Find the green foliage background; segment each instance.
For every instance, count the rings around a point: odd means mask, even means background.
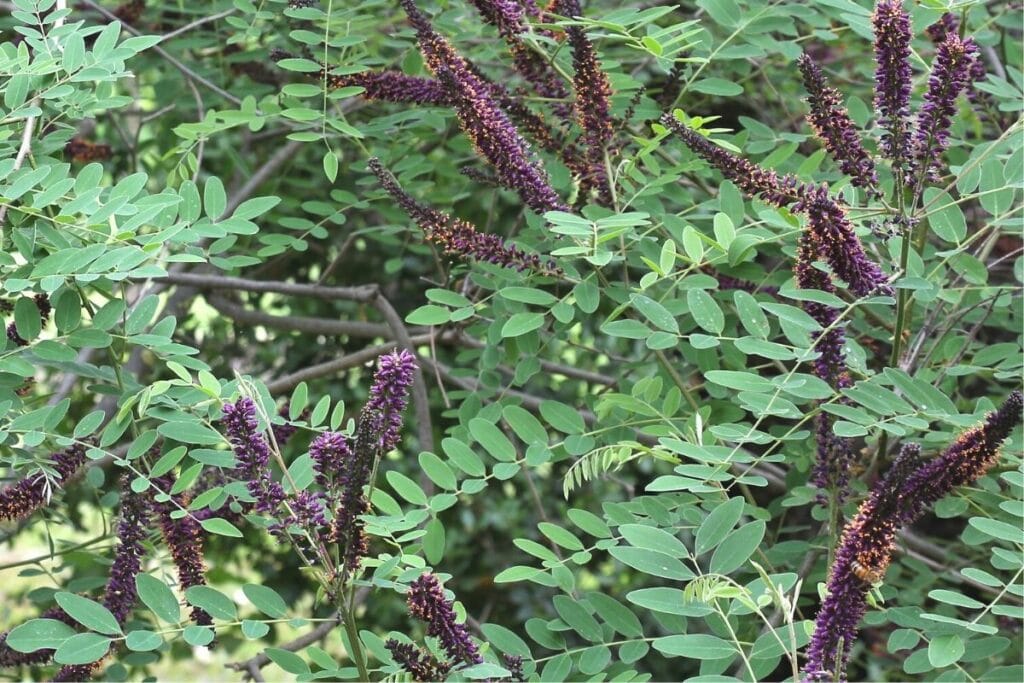
[[[146,488],[154,468],[174,468],[183,486],[231,460],[215,420],[244,383],[301,428],[283,453],[296,480],[311,481],[307,444],[317,431],[349,428],[368,390],[372,359],[394,346],[396,333],[378,301],[394,307],[418,348],[429,401],[409,408],[402,445],[382,462],[373,498],[371,555],[358,585],[357,627],[376,676],[397,673],[383,642],[392,630],[422,640],[422,630],[407,617],[401,589],[426,566],[446,577],[488,659],[467,677],[502,677],[500,653],[524,656],[527,672],[545,680],[786,680],[809,638],[835,535],[806,478],[814,457],[813,417],[828,409],[840,418],[834,429],[864,448],[848,517],[899,442],[916,441],[935,454],[1021,383],[1021,184],[1024,179],[1020,10],[1009,2],[913,2],[916,106],[935,50],[922,31],[949,8],[961,15],[989,65],[983,108],[960,101],[947,173],[924,197],[928,241],[899,274],[899,243],[870,233],[879,209],[859,197],[810,133],[796,59],[804,49],[818,58],[873,142],[870,3],[859,0],[701,0],[670,5],[590,1],[584,24],[611,78],[618,137],[608,163],[618,184],[615,208],[539,216],[523,208],[514,195],[461,173],[487,170],[448,109],[365,101],[357,88],[327,89],[302,54],[337,66],[335,73],[384,68],[426,74],[405,15],[394,1],[324,1],[299,10],[279,1],[147,2],[131,26],[109,22],[114,3],[83,2],[53,13],[54,0],[14,0],[1,19],[0,72],[0,295],[15,305],[7,320],[29,345],[0,347],[0,459],[14,481],[47,472],[47,454],[92,435],[91,467],[30,522],[2,528],[0,626],[8,629],[50,607],[57,590],[98,596],[106,580],[120,473]],[[1021,680],[1023,481],[1019,430],[996,468],[905,534],[854,652],[851,675],[863,680]],[[208,633],[139,604],[129,630],[156,632],[160,644],[132,635],[104,665],[104,679],[243,677],[227,665],[266,652],[268,679],[354,678],[340,627],[294,654],[282,646],[332,615],[296,556],[253,523],[206,537],[210,601],[224,603],[214,651],[194,657]],[[799,303],[826,294],[794,290],[790,271],[801,222],[791,214],[748,199],[653,122],[674,108],[748,159],[846,194],[868,250],[913,301],[903,364],[890,365],[895,302],[890,296],[841,301],[855,386],[840,399],[807,365],[814,325]],[[412,195],[557,262],[564,276],[539,275],[459,260],[434,249],[366,169],[370,156],[380,157]],[[518,87],[503,41],[464,0],[421,2],[443,34],[493,79]],[[273,287],[261,292],[250,281],[373,287],[365,297]],[[111,147],[110,159],[81,164],[64,153],[75,135]],[[155,536],[146,571],[173,587],[171,562]],[[565,199],[575,194],[569,169],[542,152],[554,186]],[[28,295],[48,292],[55,313],[42,325]],[[557,42],[536,41],[570,75],[572,57]],[[757,283],[758,292],[720,289],[715,273]],[[48,668],[0,673],[43,679]],[[272,47],[301,56],[275,65]],[[31,153],[17,161],[28,128]]]

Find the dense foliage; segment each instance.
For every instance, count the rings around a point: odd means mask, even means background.
[[[1024,135],[1021,9],[1012,3],[965,0],[688,0],[676,4],[514,0],[127,0],[14,0],[0,4],[0,309],[7,332],[0,342],[0,678],[16,680],[865,680],[1022,681],[1024,470],[1021,429]]]

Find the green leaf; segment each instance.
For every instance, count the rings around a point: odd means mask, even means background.
[[[419,464],[424,473],[430,478],[432,482],[441,488],[446,490],[453,491],[457,490],[458,486],[457,478],[449,466],[435,454],[426,451],[421,453],[418,457]]]
[[[497,624],[482,624],[481,630],[486,640],[497,649],[502,652],[508,654],[528,658],[532,657],[529,647],[526,642],[512,631],[505,627]]]
[[[717,303],[707,292],[701,289],[689,289],[687,293],[687,301],[691,315],[696,323],[705,330],[716,335],[721,334],[724,328],[724,315]]]
[[[693,659],[722,659],[737,654],[737,650],[727,640],[708,634],[688,634],[662,637],[654,640],[652,644],[655,649],[667,656],[680,656]]]
[[[59,592],[54,595],[56,601],[66,614],[90,630],[109,635],[118,635],[122,633],[120,626],[111,612],[104,606],[90,599],[68,592]]]
[[[759,547],[766,531],[765,521],[757,520],[743,526],[729,534],[714,551],[710,563],[710,569],[711,573],[728,574],[740,568]]]
[[[694,578],[694,573],[689,569],[678,559],[664,553],[648,549],[620,546],[616,546],[609,549],[608,553],[624,564],[652,576],[684,581]]]
[[[705,378],[714,383],[729,388],[743,391],[766,392],[772,391],[776,388],[769,379],[753,373],[737,371],[713,370],[705,373]]]
[[[255,584],[244,584],[242,590],[247,599],[260,611],[270,617],[275,619],[284,618],[287,614],[287,606],[283,598],[274,590],[268,586]]]
[[[516,457],[515,446],[496,425],[482,418],[472,418],[469,423],[469,430],[474,439],[495,459],[501,461],[513,461]]]
[[[189,645],[198,646],[205,646],[210,644],[214,639],[215,635],[212,628],[204,626],[190,625],[185,628],[183,632],[183,638]]]
[[[722,542],[739,520],[742,515],[744,507],[744,500],[740,497],[733,497],[723,504],[716,506],[701,524],[696,533],[694,551],[696,555],[700,555],[712,549]]]
[[[42,328],[40,313],[32,298],[21,297],[15,302],[14,319],[16,330],[19,336],[26,341],[31,341],[38,336]]]
[[[422,538],[422,542],[424,551],[424,555],[429,563],[435,565],[441,562],[444,556],[446,537],[444,525],[439,519],[435,517],[428,522],[425,529],[426,533]]]
[[[568,550],[575,551],[583,550],[585,546],[576,536],[567,530],[554,524],[546,522],[542,522],[537,525],[540,532],[546,537],[556,544]]]
[[[268,647],[263,651],[271,660],[286,672],[297,675],[308,674],[310,671],[308,664],[299,655],[284,649]]]
[[[549,400],[541,401],[540,409],[541,414],[551,427],[565,434],[579,434],[585,430],[585,423],[579,412],[562,403]]]
[[[155,615],[164,621],[173,624],[180,623],[180,606],[177,598],[168,586],[161,580],[147,574],[138,574],[135,581],[139,598]]]
[[[632,545],[639,548],[644,548],[667,554],[673,557],[680,558],[689,557],[689,552],[683,543],[673,535],[662,529],[652,526],[637,524],[626,524],[620,526],[618,530],[627,541]]]
[[[610,596],[597,592],[587,593],[587,601],[595,610],[598,616],[617,632],[627,637],[643,637],[643,630],[639,618],[628,608]]]
[[[514,314],[506,321],[501,330],[501,335],[503,338],[516,337],[533,331],[543,326],[544,320],[543,314],[531,312],[522,312]]]
[[[222,518],[214,517],[200,521],[203,529],[208,532],[219,535],[240,538],[244,535],[237,527],[230,522]]]
[[[596,619],[577,601],[567,596],[559,595],[553,598],[553,605],[560,618],[583,638],[592,642],[600,642],[602,638],[602,630]]]
[[[719,78],[704,78],[690,85],[690,89],[701,93],[720,96],[733,96],[743,94],[743,87],[734,82]]]
[[[956,592],[947,590],[933,590],[928,593],[928,597],[939,602],[972,609],[981,609],[985,607],[984,603]]]
[[[661,329],[674,334],[678,334],[680,330],[677,322],[675,318],[668,309],[660,303],[648,297],[642,295],[634,294],[631,298],[633,305],[646,319],[657,327]]]
[[[408,323],[414,325],[440,325],[449,322],[451,318],[451,313],[449,309],[444,307],[430,304],[419,307],[408,314],[405,320]]]
[[[33,619],[14,628],[9,633],[4,643],[16,652],[31,653],[41,649],[55,649],[75,634],[74,628],[60,621],[53,619]]]
[[[163,644],[163,639],[159,634],[148,630],[135,630],[128,633],[126,639],[126,645],[130,650],[137,651],[149,651],[157,649]]]
[[[385,476],[388,482],[397,494],[410,503],[420,506],[425,506],[428,500],[426,495],[422,489],[417,483],[407,476],[397,471],[392,470],[387,472]]]
[[[969,524],[983,533],[997,539],[1005,540],[1015,544],[1024,544],[1024,531],[1020,528],[1004,522],[992,519],[981,517],[973,517],[968,520]]]
[[[928,658],[929,662],[933,667],[938,668],[949,666],[958,661],[965,654],[965,647],[961,637],[957,634],[948,634],[934,637],[929,644],[928,651]]]
[[[208,586],[191,586],[185,592],[185,597],[191,605],[201,608],[215,618],[227,621],[235,621],[237,617],[236,607],[233,601],[221,592]]]
[[[225,190],[222,181],[216,176],[210,176],[206,182],[204,188],[203,202],[205,213],[211,220],[215,222],[224,215],[227,203]]]
[[[246,619],[242,621],[241,628],[244,636],[249,639],[259,639],[264,637],[270,631],[270,626],[264,622]]]
[[[69,665],[88,664],[96,661],[104,657],[109,649],[112,639],[95,633],[81,633],[68,638],[55,650],[53,658],[58,664]]]

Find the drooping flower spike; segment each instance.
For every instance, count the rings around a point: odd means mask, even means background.
[[[141,570],[142,560],[146,554],[145,540],[148,535],[151,511],[147,497],[131,491],[128,476],[122,482],[120,518],[117,531],[118,543],[104,595],[103,604],[121,626],[125,624],[137,601],[136,578]],[[54,676],[53,681],[87,681],[99,667],[101,659],[89,663],[64,665]]]
[[[434,30],[429,21],[412,0],[401,0],[401,4],[417,33],[418,42],[426,65],[450,93],[461,126],[478,151],[495,169],[502,184],[515,190],[525,205],[537,213],[567,209],[551,186],[540,162],[531,152],[527,143],[492,96],[490,87],[469,66],[465,59],[457,53],[450,43]]]
[[[464,625],[457,623],[453,603],[446,598],[439,579],[433,574],[427,572],[410,584],[407,601],[410,615],[427,623],[427,634],[438,638],[442,647],[453,661],[472,665],[484,662]]]
[[[878,265],[867,256],[853,226],[847,217],[843,206],[829,195],[827,184],[814,188],[806,188],[800,200],[792,207],[794,211],[807,215],[807,232],[820,257],[827,262],[835,274],[846,282],[854,296],[863,297],[872,294],[891,294],[892,290],[887,277]]]
[[[917,520],[934,504],[958,487],[972,483],[996,463],[1001,445],[1021,421],[1024,396],[1015,390],[998,410],[990,412],[983,424],[963,432],[941,456],[921,462],[919,448],[913,445],[905,447],[884,478],[876,485],[855,516],[846,526],[829,575],[826,594],[816,619],[815,630],[807,652],[805,681],[846,680],[846,666],[861,620],[867,609],[867,594],[871,586],[863,577],[882,577],[889,566],[899,530]]]
[[[581,198],[585,198],[592,189],[597,191],[598,204],[609,207],[612,203],[612,193],[605,164],[605,151],[612,139],[613,126],[610,108],[611,87],[608,77],[602,68],[595,48],[581,26],[567,26],[566,34],[573,53],[574,76],[573,82],[575,91],[574,112],[583,132],[583,138],[586,144],[585,163],[580,184]],[[582,13],[578,0],[557,0],[553,8],[554,12],[570,17],[579,17]]]
[[[884,130],[881,147],[884,154],[893,161],[897,169],[904,167],[909,157],[910,130],[908,122],[912,72],[909,59],[911,39],[910,18],[903,6],[903,0],[879,0],[872,18],[875,35],[874,47],[876,64],[874,105],[878,121]]]
[[[803,183],[791,175],[780,176],[774,171],[765,169],[718,146],[696,131],[679,121],[670,113],[664,113],[660,119],[661,123],[679,138],[695,153],[733,182],[747,195],[759,198],[769,204],[779,207],[789,206],[799,200],[804,187]]]
[[[445,680],[450,669],[450,665],[446,662],[441,662],[429,652],[411,643],[404,643],[392,638],[385,642],[385,647],[403,670],[412,675],[414,681],[428,683]]]
[[[421,204],[399,186],[395,178],[385,170],[375,157],[368,162],[369,167],[379,179],[383,187],[397,203],[423,231],[425,239],[439,246],[443,252],[519,270],[555,271],[552,264],[544,264],[539,256],[530,254],[506,242],[498,235],[480,232],[472,224]]]
[[[978,62],[978,48],[970,38],[962,39],[954,32],[948,32],[944,40],[938,44],[937,51],[923,105],[919,112],[913,142],[912,173],[921,180],[936,180],[942,161],[942,154],[948,145],[951,120],[956,111],[956,100],[960,93],[968,89],[973,81],[972,69]]]
[[[21,520],[47,504],[53,493],[48,478],[42,473],[38,473],[0,490],[0,520]],[[86,448],[80,444],[73,444],[66,449],[52,455],[53,465],[57,475],[51,482],[57,486],[61,486],[79,470],[86,462]]]
[[[191,513],[176,519],[171,515],[175,510],[188,508],[190,497],[185,493],[171,494],[171,500],[160,502],[153,495],[150,504],[162,537],[177,571],[179,585],[182,592],[193,586],[206,585],[203,540],[199,521]],[[172,490],[175,482],[174,476],[168,474],[154,479],[152,492],[168,492]],[[191,618],[194,623],[201,626],[209,626],[213,624],[212,616],[200,607],[192,606]]]
[[[806,52],[797,61],[802,74],[810,108],[807,119],[818,138],[822,140],[827,151],[843,172],[851,177],[852,184],[868,191],[874,196],[878,196],[877,184],[878,180],[874,162],[864,148],[858,131],[847,111],[840,93],[829,84],[821,69]]]

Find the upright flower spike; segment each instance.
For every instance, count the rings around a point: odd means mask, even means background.
[[[679,121],[670,113],[664,113],[660,119],[661,123],[678,137],[696,154],[721,172],[724,177],[732,181],[748,196],[759,198],[767,203],[779,207],[787,206],[799,201],[804,185],[793,176],[779,176],[776,172],[765,169],[718,146],[699,133]]]
[[[364,410],[376,416],[379,421],[378,432],[380,436],[379,448],[381,453],[387,453],[397,446],[403,421],[402,414],[407,406],[409,392],[414,381],[417,364],[414,354],[405,349],[401,349],[379,356],[378,365]]]
[[[206,585],[203,543],[200,523],[193,515],[189,514],[177,519],[173,518],[171,513],[178,509],[187,509],[190,501],[186,494],[173,494],[171,500],[164,502],[157,501],[155,495],[151,499],[151,506],[164,542],[170,554],[177,571],[179,585],[182,591],[194,586]],[[200,607],[192,606],[191,618],[194,623],[201,626],[209,626],[213,624],[213,618]],[[173,475],[164,475],[153,480],[154,491],[171,491],[175,481]]]
[[[446,599],[440,582],[435,575],[428,573],[422,575],[410,584],[408,596],[408,606],[410,615],[427,623],[427,634],[438,638],[442,647],[452,660],[472,665],[482,663],[483,660],[464,625],[457,623],[452,602]]]
[[[878,265],[867,256],[842,206],[829,196],[827,184],[814,189],[808,188],[799,202],[792,209],[807,215],[807,229],[823,259],[827,261],[835,274],[846,282],[854,295],[861,297],[874,293],[890,295],[892,291],[886,276]]]
[[[427,683],[445,680],[451,666],[445,662],[440,662],[430,653],[410,643],[404,643],[392,638],[385,642],[385,647],[403,670],[412,675],[414,681]]]
[[[22,520],[40,508],[47,504],[53,492],[48,479],[43,473],[38,473],[0,490],[0,520]],[[85,447],[80,444],[74,444],[66,449],[51,456],[57,474],[52,483],[60,487],[83,466],[86,460]]]
[[[260,433],[256,416],[256,407],[251,398],[243,397],[234,403],[226,403],[223,408],[222,420],[241,470],[248,480],[248,491],[256,500],[256,510],[263,514],[273,514],[284,499],[284,492],[280,484],[273,480],[269,468],[270,448],[264,435]]]
[[[361,516],[368,513],[370,508],[364,489],[367,484],[375,462],[380,453],[381,431],[383,424],[378,412],[363,406],[357,426],[354,454],[348,461],[348,466],[339,473],[339,494],[331,534],[332,540],[336,542],[341,550],[342,564],[348,572],[356,572],[368,549],[368,541],[365,534],[365,524]]]
[[[949,32],[943,41],[939,43],[923,105],[919,112],[913,143],[912,173],[922,179],[937,179],[943,153],[949,142],[949,132],[952,118],[956,111],[956,98],[973,83],[972,68],[978,62],[976,45],[970,38],[963,40],[954,32]]]
[[[607,75],[603,70],[595,49],[581,26],[568,26],[565,31],[573,54],[574,76],[573,82],[576,95],[574,102],[575,116],[582,129],[586,147],[584,172],[580,184],[580,197],[585,197],[592,189],[597,191],[598,204],[609,207],[612,203],[612,195],[604,159],[605,151],[612,139],[613,127],[610,106],[611,87]],[[582,16],[579,0],[558,0],[553,8],[556,13],[571,17]]]
[[[908,120],[912,73],[909,60],[911,39],[910,18],[903,6],[903,0],[879,0],[872,18],[875,35],[875,53],[876,65],[874,106],[879,123],[884,129],[881,147],[883,152],[897,167],[897,172],[903,168],[909,157],[909,146],[910,136]]]
[[[141,564],[146,552],[144,541],[148,534],[150,519],[150,508],[146,496],[132,492],[126,476],[122,483],[121,509],[117,532],[118,544],[111,567],[103,601],[103,605],[111,612],[119,625],[124,625],[137,600],[137,593],[135,580],[141,569]],[[101,659],[87,664],[65,665],[55,674],[54,681],[88,681],[100,665]]]
[[[529,254],[518,248],[507,243],[497,234],[480,232],[472,224],[421,204],[401,188],[395,178],[383,168],[378,159],[374,158],[367,162],[371,170],[379,179],[383,187],[395,201],[423,231],[425,239],[437,245],[446,253],[519,270],[555,271],[553,264],[543,264],[538,256]]]
[[[849,115],[838,90],[830,86],[823,72],[810,56],[805,53],[797,60],[802,74],[810,108],[807,119],[818,138],[822,140],[826,149],[844,173],[851,177],[852,184],[868,191],[874,196],[878,196],[877,184],[878,180],[874,162],[865,150],[856,127]]]
[[[958,487],[972,483],[996,463],[1001,445],[1021,419],[1024,396],[1018,391],[1012,393],[1002,406],[988,415],[984,423],[961,434],[943,454],[929,461],[920,462],[918,448],[912,445],[904,448],[894,464],[860,507],[855,517],[846,526],[827,581],[827,594],[817,615],[814,634],[808,648],[805,681],[845,680],[846,665],[861,620],[867,609],[866,597],[870,586],[861,576],[883,576],[890,563],[898,530],[916,521],[935,503]]]
[[[438,34],[412,0],[401,0],[402,5],[416,31],[420,48],[427,66],[447,89],[453,99],[453,104],[462,129],[469,137],[477,150],[495,169],[501,182],[517,192],[524,204],[537,213],[567,209],[551,186],[542,167],[505,113],[491,95],[491,89],[485,81],[475,74],[468,64],[442,36]]]

